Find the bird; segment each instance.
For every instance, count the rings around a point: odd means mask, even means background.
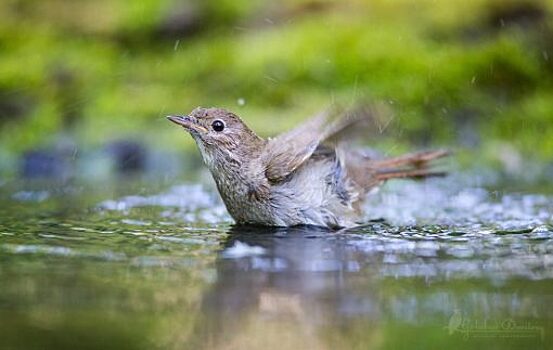
[[[188,115],[171,115],[166,118],[185,129],[195,140],[203,161],[211,173],[221,197],[230,215],[238,225],[252,225],[286,227],[302,225],[320,226],[330,229],[344,229],[362,224],[363,203],[369,192],[391,179],[443,176],[446,172],[434,171],[430,166],[431,162],[448,154],[447,150],[422,151],[391,158],[379,159],[352,148],[348,142],[352,131],[361,130],[368,122],[376,120],[376,108],[364,106],[350,109],[329,108],[288,131],[271,138],[261,138],[237,115],[225,109],[197,107]]]

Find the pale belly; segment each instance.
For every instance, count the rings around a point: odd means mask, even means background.
[[[236,191],[230,194],[220,192],[231,216],[240,224],[253,224],[271,226],[315,225],[335,228],[353,226],[359,215],[354,209],[354,203],[359,200],[357,193],[345,178],[333,178],[333,163],[320,161],[321,162],[309,162],[303,167],[297,170],[293,177],[287,181],[280,184],[271,186],[269,196],[259,200],[247,195],[244,190],[242,195]]]

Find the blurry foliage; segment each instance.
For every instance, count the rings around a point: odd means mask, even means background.
[[[165,114],[184,113],[199,105],[228,107],[241,115],[257,130],[264,134],[277,132],[326,107],[334,100],[350,101],[368,97],[389,103],[396,114],[393,137],[399,149],[411,143],[459,144],[485,148],[491,139],[509,142],[521,151],[544,159],[553,157],[553,60],[553,25],[551,4],[547,2],[483,0],[457,1],[403,0],[354,0],[348,1],[312,0],[273,2],[257,0],[190,1],[26,0],[7,0],[0,3],[0,145],[4,151],[20,151],[52,142],[52,137],[61,133],[72,133],[81,146],[97,146],[111,139],[136,135],[149,142],[166,148],[192,143],[180,131],[163,120]]]

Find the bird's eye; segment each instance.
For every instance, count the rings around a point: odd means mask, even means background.
[[[225,127],[225,125],[223,121],[218,119],[219,120],[215,120],[212,124],[212,127],[214,131],[219,132],[223,131]]]

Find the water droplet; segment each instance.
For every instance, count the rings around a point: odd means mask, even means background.
[[[237,101],[238,106],[244,106],[246,104],[246,100],[243,98],[238,98]]]

